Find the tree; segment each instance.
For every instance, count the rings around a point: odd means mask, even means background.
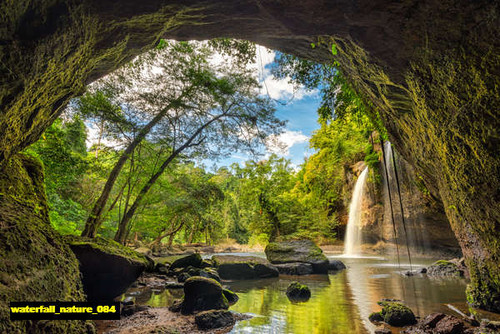
[[[150,52],[107,80],[103,86],[114,87],[112,95],[116,102],[110,105],[120,105],[124,115],[119,117],[116,128],[124,136],[130,138],[125,149],[111,172],[100,196],[93,208],[82,235],[93,237],[102,221],[106,206],[113,187],[127,161],[141,142],[147,139],[162,146],[165,155],[157,169],[146,182],[119,223],[119,228],[115,239],[123,242],[128,225],[139,207],[141,202],[155,183],[175,158],[181,154],[186,155],[220,156],[244,147],[251,150],[271,133],[278,133],[283,124],[274,115],[274,110],[269,100],[258,96],[258,83],[250,72],[237,62],[217,66],[208,61],[213,52],[208,46],[185,42],[179,43],[165,42],[161,49]]]

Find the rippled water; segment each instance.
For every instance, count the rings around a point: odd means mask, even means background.
[[[425,275],[407,276],[401,275],[397,264],[383,258],[340,258],[347,265],[347,270],[327,275],[293,276],[280,276],[279,278],[225,282],[228,288],[236,292],[241,299],[229,309],[234,311],[254,315],[251,319],[238,322],[231,333],[289,333],[302,334],[325,333],[372,333],[376,327],[367,320],[370,313],[381,309],[376,302],[386,298],[403,300],[418,316],[424,316],[430,313],[441,311],[454,314],[446,304],[451,304],[466,313],[465,294],[466,281],[462,279],[433,279]],[[173,300],[182,296],[182,290],[159,290],[137,295],[137,302],[157,307],[170,305]],[[307,303],[290,303],[285,294],[286,288],[294,280],[310,286],[312,297]],[[415,259],[413,269],[427,266],[434,261]],[[409,270],[409,265],[401,263],[401,271]],[[263,254],[240,254],[261,256]],[[399,331],[394,328],[394,334]]]

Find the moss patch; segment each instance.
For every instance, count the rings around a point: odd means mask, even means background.
[[[9,321],[8,301],[84,301],[84,297],[77,260],[72,252],[59,235],[50,225],[41,164],[32,157],[18,154],[5,163],[0,178],[0,333],[28,332],[39,333],[43,332],[60,333],[86,332],[85,322],[79,321]]]

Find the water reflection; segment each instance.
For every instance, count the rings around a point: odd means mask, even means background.
[[[444,312],[453,314],[445,304],[452,304],[465,312],[465,279],[432,279],[424,275],[418,275],[410,277],[402,275],[396,262],[382,258],[358,258],[342,258],[348,269],[337,274],[302,276],[283,276],[279,278],[239,281],[225,283],[229,288],[237,293],[240,300],[229,309],[237,312],[251,314],[253,318],[238,322],[231,333],[289,333],[302,334],[325,333],[348,333],[357,334],[374,332],[375,326],[367,320],[370,313],[381,309],[376,303],[384,298],[403,300],[419,317],[434,312]],[[165,307],[171,305],[174,299],[182,297],[183,290],[158,290],[135,290],[137,303],[150,305],[154,307]],[[311,290],[311,299],[304,303],[291,303],[285,294],[287,286],[293,281],[298,281],[309,286]],[[433,260],[416,260],[413,269],[429,265]],[[409,264],[401,264],[401,271],[408,271]],[[135,293],[133,289],[126,294]],[[392,333],[398,333],[397,328]]]

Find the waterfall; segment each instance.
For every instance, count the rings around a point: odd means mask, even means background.
[[[368,173],[368,167],[366,167],[359,176],[356,182],[353,193],[349,209],[349,216],[344,246],[344,255],[359,255],[362,238],[361,229],[362,227],[361,220],[362,202],[364,194],[364,188]]]

